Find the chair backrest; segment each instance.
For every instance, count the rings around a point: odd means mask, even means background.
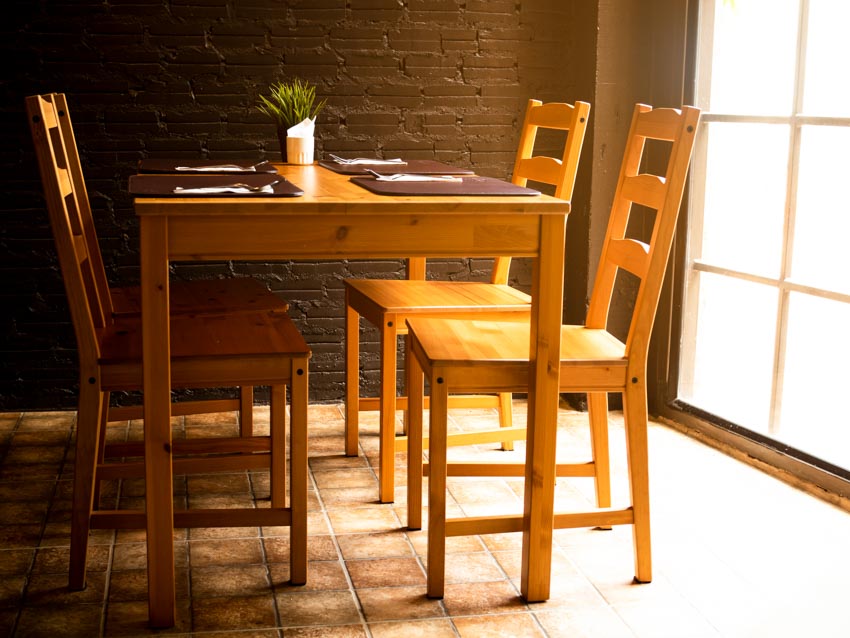
[[[539,100],[529,99],[527,106],[512,175],[512,183],[525,187],[529,181],[555,186],[554,196],[568,200],[572,198],[580,154],[585,136],[590,107],[590,103],[578,101],[574,104],[560,103],[543,103]],[[533,154],[539,129],[547,129],[567,132],[561,158]],[[508,280],[511,256],[499,256],[494,261],[491,283],[506,284]],[[425,258],[408,260],[408,278],[425,278]]]
[[[26,97],[26,105],[50,220],[76,336],[81,368],[96,364],[100,351],[98,335],[112,320],[111,300],[74,138],[64,96],[59,94],[47,94]]]
[[[645,362],[650,337],[685,186],[690,159],[700,115],[700,109],[688,106],[679,109],[657,108],[637,103],[634,110],[610,217],[585,324],[590,328],[606,328],[618,271],[624,269],[640,279],[634,305],[626,345],[626,353],[630,360]],[[649,243],[628,237],[629,219],[635,204],[656,211]],[[641,171],[647,139],[669,143],[669,155],[664,172],[656,174]]]
[[[529,181],[555,186],[554,196],[568,200],[572,198],[581,150],[583,145],[590,108],[590,103],[578,101],[572,105],[565,103],[543,103],[539,100],[529,99],[519,141],[512,177],[512,183],[525,187]],[[534,155],[535,142],[540,129],[560,130],[567,133],[561,159],[543,155]],[[511,260],[509,256],[495,258],[491,279],[492,283],[507,284]]]

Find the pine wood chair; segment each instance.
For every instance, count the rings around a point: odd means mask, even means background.
[[[141,316],[141,298],[138,286],[109,287],[96,233],[83,173],[65,94],[52,93],[41,96],[44,101],[53,104],[58,120],[57,133],[64,141],[68,164],[68,171],[77,195],[82,236],[87,245],[93,282],[103,305],[103,313],[118,319]],[[266,288],[260,281],[252,278],[230,278],[218,280],[174,282],[170,289],[170,307],[172,316],[229,314],[260,311],[287,312],[288,304]],[[253,387],[246,386],[239,388],[239,398],[210,401],[185,401],[175,404],[174,413],[179,415],[232,410],[239,410],[240,433],[244,436],[251,436],[253,429]],[[109,407],[108,422],[141,418],[141,406]]]
[[[633,525],[637,582],[652,581],[650,534],[647,431],[646,363],[648,345],[683,194],[700,111],[692,107],[655,109],[638,103],[635,109],[585,325],[562,326],[560,391],[588,393],[593,450],[607,449],[608,392],[623,394],[631,502],[626,508],[597,507],[596,511],[555,514],[554,528],[600,526]],[[429,511],[427,595],[441,598],[444,591],[445,543],[447,536],[522,531],[522,515],[451,519],[446,521],[446,476],[524,476],[524,465],[447,463],[447,407],[449,394],[488,391],[521,391],[528,388],[529,322],[494,322],[415,317],[408,320],[411,351],[411,388],[421,391],[423,369],[430,385]],[[607,330],[609,310],[621,268],[641,279],[625,344]],[[408,508],[421,512],[422,449],[413,443],[422,437],[422,412],[411,390],[410,443],[408,454]],[[670,146],[666,169],[656,174],[640,171],[646,140],[660,140]],[[649,242],[626,236],[634,204],[646,211],[655,210]],[[587,465],[559,467],[558,475],[587,476]],[[542,487],[552,497],[555,485]]]
[[[396,397],[398,336],[407,334],[406,321],[408,317],[439,316],[494,318],[510,313],[526,317],[530,310],[530,296],[507,285],[511,256],[496,256],[490,283],[425,280],[426,263],[424,258],[408,259],[408,280],[381,280],[349,279],[344,282],[346,294],[345,361],[346,374],[345,453],[350,456],[357,455],[359,439],[359,412],[378,409],[380,413],[380,477],[379,496],[381,503],[394,500],[394,457],[396,452],[406,450],[406,437],[395,437],[396,409],[407,409],[407,397]],[[524,186],[530,181],[555,186],[555,197],[571,199],[590,107],[587,102],[544,104],[537,100],[529,100],[521,132],[512,178],[513,183]],[[378,327],[380,332],[380,397],[361,397],[359,379],[359,332],[360,316]],[[452,407],[495,407],[499,409],[501,426],[507,429],[511,427],[511,394],[501,393],[497,395],[456,396],[452,398]],[[539,129],[550,129],[567,132],[561,159],[533,154]],[[504,439],[503,449],[511,449],[511,439]]]
[[[221,314],[172,316],[170,326],[172,350],[171,371],[173,388],[194,388],[266,385],[271,387],[270,435],[266,436],[203,438],[173,441],[173,472],[177,474],[230,472],[268,468],[270,476],[270,507],[175,510],[174,527],[243,526],[290,526],[290,571],[293,584],[303,584],[306,579],[307,490],[307,389],[309,348],[286,313],[258,311]],[[74,590],[85,587],[87,544],[90,528],[146,528],[145,511],[96,510],[96,484],[102,480],[144,476],[143,444],[126,444],[117,453],[130,458],[116,463],[104,463],[103,438],[110,392],[142,388],[141,329],[139,317],[117,318],[109,311],[103,286],[96,281],[99,274],[84,221],[82,195],[69,167],[68,141],[63,135],[56,100],[32,95],[26,102],[51,224],[76,335],[80,372],[80,382],[71,522],[69,585]],[[290,390],[290,462],[286,463],[286,385]],[[289,501],[286,505],[287,467],[289,471]]]

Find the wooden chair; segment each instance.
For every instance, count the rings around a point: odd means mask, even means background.
[[[59,126],[56,132],[64,141],[68,164],[67,169],[77,194],[82,239],[86,242],[93,282],[103,305],[103,313],[118,318],[139,317],[141,313],[141,300],[138,286],[109,287],[98,242],[84,178],[65,94],[52,93],[41,96],[42,100],[54,105]],[[288,304],[266,288],[260,281],[252,278],[230,278],[221,280],[174,282],[170,289],[170,306],[172,316],[229,314],[260,311],[287,312]],[[175,405],[175,414],[190,414],[231,410],[239,410],[240,433],[244,436],[251,436],[253,429],[252,415],[253,401],[253,387],[245,386],[240,388],[240,398],[211,401],[185,401]],[[108,421],[114,421],[141,418],[141,406],[110,407]]]
[[[178,440],[173,442],[173,474],[228,472],[268,468],[270,473],[270,507],[256,507],[175,511],[174,527],[290,525],[291,543],[291,580],[295,585],[306,581],[307,483],[307,385],[310,350],[286,312],[251,312],[172,316],[170,326],[172,350],[171,371],[173,388],[270,385],[271,389],[270,435]],[[70,169],[67,140],[63,135],[56,101],[33,95],[26,102],[49,213],[77,341],[80,371],[80,386],[71,524],[69,586],[74,589],[84,588],[88,534],[92,528],[146,528],[145,511],[97,511],[95,499],[97,481],[109,479],[144,476],[143,444],[126,444],[119,454],[134,458],[118,463],[103,463],[102,442],[110,392],[142,388],[141,329],[139,317],[117,318],[109,312],[103,286],[98,283],[97,256],[91,252],[84,221],[82,196]],[[286,464],[286,386],[290,386],[290,464]],[[288,507],[286,499],[286,468],[290,474]]]
[[[631,497],[631,505],[617,510],[606,506],[590,512],[555,514],[554,528],[633,524],[637,582],[651,581],[651,562],[648,469],[646,370],[648,345],[682,197],[700,111],[692,107],[655,109],[638,103],[635,109],[585,324],[562,326],[560,385],[561,392],[588,392],[594,451],[607,447],[608,392],[618,392],[623,396]],[[428,596],[442,597],[444,589],[445,541],[447,536],[519,531],[523,529],[522,515],[514,515],[446,520],[446,486],[447,476],[524,476],[524,465],[510,467],[500,464],[447,464],[447,407],[449,394],[488,391],[521,391],[528,388],[530,328],[529,322],[494,322],[415,317],[408,320],[411,351],[411,410],[409,426],[408,508],[421,509],[422,449],[413,443],[422,436],[422,411],[413,411],[415,390],[422,391],[422,370],[430,382],[429,515],[428,544]],[[607,330],[609,310],[621,268],[640,279],[627,338],[623,343]],[[659,140],[671,144],[666,169],[656,174],[640,171],[646,140]],[[626,236],[633,204],[655,211],[649,242]],[[587,465],[559,467],[558,475],[587,475]],[[555,485],[541,487],[552,498]]]
[[[351,456],[358,454],[359,411],[379,409],[380,415],[380,477],[379,498],[383,503],[394,500],[394,454],[406,448],[406,438],[395,436],[395,411],[407,407],[406,397],[396,397],[397,367],[397,337],[407,333],[406,322],[408,317],[441,316],[496,318],[508,312],[527,317],[530,307],[530,296],[509,286],[508,277],[511,256],[496,256],[490,283],[425,280],[425,258],[408,259],[408,280],[374,280],[350,279],[345,281],[346,298],[345,359],[346,373],[345,452]],[[555,197],[571,199],[590,107],[586,102],[542,104],[539,100],[529,100],[522,129],[511,182],[523,186],[531,181],[555,186]],[[359,396],[359,320],[361,316],[380,329],[380,396],[376,398]],[[511,394],[503,392],[497,396],[452,397],[452,407],[497,407],[500,411],[500,424],[506,429],[511,427]],[[561,159],[532,154],[539,129],[551,129],[567,132]],[[503,448],[510,449],[510,439],[504,439]]]

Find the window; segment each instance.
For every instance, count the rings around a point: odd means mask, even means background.
[[[693,161],[677,401],[844,469],[850,469],[850,418],[844,406],[850,383],[850,199],[847,195],[850,172],[850,3],[845,0],[701,0],[696,68],[696,102],[703,110],[703,122]]]

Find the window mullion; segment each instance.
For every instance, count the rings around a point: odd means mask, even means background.
[[[797,49],[791,123],[789,133],[789,153],[784,224],[781,254],[780,279],[775,336],[774,371],[771,392],[771,404],[768,432],[772,435],[777,435],[780,429],[788,330],[788,317],[790,297],[790,291],[784,284],[791,273],[794,243],[794,232],[797,209],[797,192],[799,169],[801,138],[801,125],[797,117],[803,112],[803,89],[805,85],[805,71],[808,13],[808,0],[801,0],[798,27]]]

